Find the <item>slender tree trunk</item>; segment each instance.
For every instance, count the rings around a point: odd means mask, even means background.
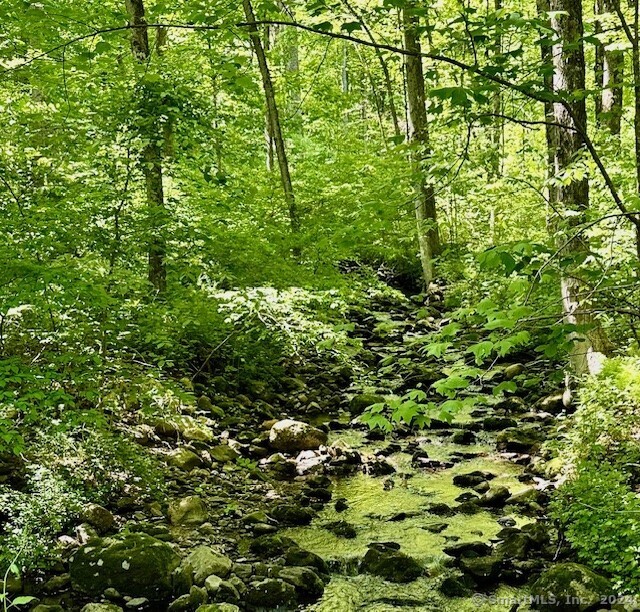
[[[342,93],[346,94],[350,92],[350,83],[349,60],[349,42],[344,41],[342,45],[342,55],[341,78],[341,85]]]
[[[395,102],[394,90],[390,73],[387,63],[382,52],[378,47],[374,47],[374,51],[382,72],[384,79],[385,87],[387,94],[387,98],[389,102],[389,110],[394,128],[394,133],[396,137],[400,137],[401,133],[397,110]],[[344,4],[353,17],[358,21],[372,43],[376,44],[377,41],[373,33],[364,20],[348,1],[344,0]]]
[[[425,85],[421,54],[421,47],[417,30],[418,20],[415,13],[415,4],[409,1],[403,10],[403,24],[405,47],[412,55],[405,56],[406,81],[410,129],[409,139],[413,147],[412,159],[416,193],[414,204],[423,278],[427,292],[434,277],[434,257],[440,253],[440,242],[436,214],[436,202],[433,184],[425,178],[425,166],[430,156],[430,148],[428,122],[425,103]]]
[[[639,37],[640,29],[640,17],[639,4],[638,0],[631,0],[630,4],[633,9],[633,21],[630,27],[621,9],[619,3],[612,3],[611,5],[615,11],[632,48],[632,68],[634,83],[633,89],[634,93],[634,129],[635,151],[636,181],[636,192],[640,195],[640,41]],[[635,217],[630,219],[635,229],[636,253],[638,260],[640,260],[640,222]],[[640,274],[640,268],[637,268],[637,273]]]
[[[640,195],[640,37],[640,6],[638,0],[633,0],[634,15],[632,39],[632,65],[634,81],[634,133],[636,166],[636,191]],[[636,250],[639,261],[640,259],[640,225],[635,224],[636,236]]]
[[[601,91],[596,97],[596,118],[598,125],[606,127],[612,135],[619,135],[621,127],[621,119],[623,108],[624,52],[620,50],[613,50],[605,48],[610,37],[605,36],[605,42],[596,44],[595,78],[596,85]],[[602,34],[603,30],[602,20],[597,18],[605,14],[610,15],[617,14],[620,9],[620,0],[596,0],[595,13],[596,11],[596,34]]]
[[[550,0],[551,24],[557,38],[552,48],[553,64],[553,90],[569,102],[553,102],[554,122],[564,127],[557,129],[554,153],[554,173],[557,177],[567,171],[584,147],[584,139],[581,133],[586,133],[587,125],[586,103],[583,97],[574,95],[585,90],[585,63],[582,39],[583,35],[582,6],[580,0]],[[560,244],[564,245],[564,254],[569,257],[578,257],[589,250],[588,240],[584,233],[576,236],[577,228],[585,223],[585,218],[589,203],[589,185],[586,177],[561,184],[554,191],[558,216],[555,230]],[[585,310],[584,286],[577,274],[570,267],[564,271],[561,281],[561,291],[565,323],[580,326],[594,325],[593,317]],[[589,332],[585,330],[572,334],[573,346],[571,361],[573,372],[577,375],[588,373],[596,366],[595,352],[600,349],[594,346],[600,331]]]
[[[257,58],[262,79],[266,102],[268,116],[276,152],[282,185],[289,216],[292,232],[297,233],[300,229],[300,223],[292,183],[286,151],[273,84],[266,56],[257,26],[249,25],[250,40]],[[256,21],[250,0],[243,0],[242,4],[247,22],[253,25]]]
[[[147,201],[149,212],[151,237],[148,248],[148,278],[158,293],[164,293],[166,289],[166,267],[165,263],[166,243],[163,235],[166,215],[163,186],[163,149],[160,143],[164,140],[159,127],[156,132],[148,135],[148,144],[144,147],[141,158],[141,169],[145,180]],[[145,66],[151,59],[147,25],[143,0],[125,0],[130,25],[134,26],[131,30],[131,46],[134,59]]]
[[[267,105],[264,116],[265,122],[264,136],[265,140],[265,158],[266,168],[268,172],[273,172],[275,165],[275,159],[276,155],[275,150],[275,138],[273,132],[273,126],[269,110]],[[271,26],[267,23],[264,27],[263,46],[265,53],[267,53],[271,46]]]
[[[502,90],[499,88],[495,93],[492,100],[493,112],[496,116],[491,132],[492,156],[490,168],[491,173],[490,178],[498,178],[502,173],[502,147],[504,128],[504,122],[500,115],[502,115],[503,105]],[[493,47],[493,56],[499,56],[502,52],[502,35],[498,32],[495,39]],[[502,0],[494,0],[494,7],[495,11],[499,11],[502,7]]]
[[[554,167],[557,135],[557,128],[553,123],[555,122],[554,105],[551,100],[544,102],[545,126],[545,132],[547,148],[546,187],[546,191],[547,199],[550,204],[547,217],[547,224],[552,234],[551,221],[553,217],[553,208],[559,199],[555,191],[556,188],[552,181],[555,175],[555,171]],[[553,62],[552,47],[543,42],[540,46],[541,50],[541,57],[543,65],[552,69]],[[537,0],[537,8],[539,16],[546,19],[550,9],[550,0]],[[548,71],[544,71],[544,84],[546,92],[553,92],[553,74]]]

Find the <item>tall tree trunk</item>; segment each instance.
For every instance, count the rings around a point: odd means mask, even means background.
[[[394,133],[396,137],[400,137],[401,133],[397,110],[395,102],[394,90],[389,69],[387,63],[381,50],[376,46],[374,50],[383,75],[389,106],[389,110],[394,128]],[[343,0],[344,4],[353,17],[357,20],[367,35],[370,41],[375,45],[377,41],[373,33],[359,13],[357,12],[347,0]]]
[[[267,172],[271,172],[274,171],[276,154],[275,149],[275,138],[273,132],[273,125],[268,106],[266,106],[264,115],[265,123],[264,137],[265,139],[265,159]],[[271,26],[267,23],[264,27],[263,48],[265,54],[271,49]]]
[[[633,0],[634,17],[633,26],[633,30],[630,37],[632,45],[632,64],[634,83],[634,129],[636,177],[636,188],[637,194],[640,194],[640,6],[638,0]],[[636,238],[636,251],[638,259],[640,260],[640,225],[635,224]]]
[[[546,174],[545,178],[547,199],[550,205],[548,208],[547,223],[551,234],[551,221],[554,215],[553,208],[559,199],[555,191],[556,188],[552,180],[555,175],[555,156],[557,133],[557,128],[553,123],[555,122],[554,105],[552,100],[544,101],[545,131],[547,150],[547,161]],[[546,67],[552,68],[553,64],[553,58],[551,45],[542,42],[540,46],[542,63]],[[550,0],[537,0],[537,8],[539,17],[548,21],[548,14],[550,10]],[[550,93],[553,92],[553,74],[549,70],[545,70],[544,75],[544,82],[545,90]]]
[[[558,176],[566,172],[584,148],[584,134],[587,128],[587,117],[584,97],[575,95],[585,90],[585,63],[582,39],[583,35],[582,6],[580,0],[550,0],[551,25],[556,35],[556,41],[552,47],[554,92],[567,101],[553,103],[554,121],[562,127],[557,129],[554,150],[554,174]],[[577,228],[584,224],[589,202],[589,185],[586,177],[561,184],[554,191],[558,216],[555,232],[566,257],[578,257],[590,249],[584,233],[577,235]],[[561,281],[561,291],[565,323],[580,326],[594,325],[593,317],[585,310],[583,284],[577,274],[570,267],[564,271]],[[593,332],[580,331],[572,335],[573,345],[571,360],[573,372],[577,375],[588,373],[594,366],[594,340],[597,334]]]
[[[619,135],[621,127],[621,119],[623,108],[624,51],[606,49],[609,36],[604,36],[604,41],[596,45],[595,79],[596,85],[601,91],[596,97],[596,118],[598,125],[606,127],[612,135]],[[596,33],[602,36],[603,28],[603,22],[597,17],[605,14],[610,15],[617,14],[620,9],[620,0],[596,0],[595,10],[596,14]],[[608,25],[607,30],[612,26]]]
[[[145,180],[147,201],[149,212],[151,237],[148,248],[148,278],[158,293],[164,293],[166,289],[166,267],[165,263],[166,243],[163,235],[166,215],[163,186],[163,149],[161,145],[163,140],[162,129],[153,127],[151,134],[147,135],[148,144],[144,147],[141,157],[141,169]],[[147,25],[143,0],[124,0],[131,27],[131,46],[134,59],[145,66],[151,59]]]
[[[344,41],[342,45],[342,55],[341,78],[341,85],[342,93],[346,94],[350,92],[350,82],[349,59],[349,42]]]
[[[262,79],[266,102],[268,119],[275,147],[283,190],[288,211],[291,228],[295,234],[300,230],[300,223],[292,183],[286,151],[273,84],[264,48],[259,34],[253,9],[250,0],[243,0],[242,4],[247,22],[254,25],[249,25],[250,40],[257,58]]]
[[[502,118],[503,102],[502,91],[500,87],[494,94],[492,102],[494,116],[496,115],[492,128],[491,133],[492,155],[490,167],[490,178],[498,178],[502,173],[502,147],[504,128],[504,122]],[[502,35],[497,31],[493,47],[493,56],[500,56],[502,52]],[[502,7],[502,0],[494,0],[494,7],[495,11],[499,11]]]
[[[433,184],[425,178],[425,166],[430,156],[429,129],[425,103],[425,85],[421,54],[421,46],[417,29],[418,21],[415,10],[415,2],[406,2],[403,12],[403,24],[405,48],[411,55],[405,56],[406,81],[409,119],[409,140],[413,146],[412,159],[414,178],[416,185],[416,195],[414,204],[423,278],[427,292],[434,277],[434,257],[440,253],[440,243],[436,213],[436,202]]]

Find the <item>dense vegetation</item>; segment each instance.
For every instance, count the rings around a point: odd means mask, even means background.
[[[214,1],[127,0],[94,2],[0,0],[0,113],[3,127],[0,151],[0,562],[5,608],[35,602],[7,597],[11,575],[39,576],[60,563],[61,547],[89,504],[128,509],[124,499],[154,507],[169,494],[162,453],[143,450],[160,422],[180,439],[210,443],[203,414],[223,421],[220,431],[282,416],[259,403],[275,405],[296,388],[297,375],[319,364],[346,393],[368,392],[359,422],[386,433],[451,420],[478,407],[497,410],[542,390],[563,394],[563,412],[540,451],[549,478],[559,485],[547,512],[574,558],[612,580],[615,593],[640,594],[640,457],[639,268],[640,254],[640,42],[638,1],[599,0],[594,7],[579,0],[420,2],[414,0]],[[390,350],[376,374],[402,379],[393,393],[380,396],[369,368],[376,359],[361,331],[409,347],[403,359]],[[379,305],[399,312],[423,331],[408,338],[397,336],[398,318],[366,318]],[[229,469],[240,479],[257,479],[258,457],[241,452]],[[523,363],[533,375],[505,374],[508,365]],[[425,364],[438,371],[430,381],[420,368]]]

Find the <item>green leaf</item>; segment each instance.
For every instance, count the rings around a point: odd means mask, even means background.
[[[341,25],[341,29],[345,31],[349,34],[353,33],[354,31],[361,30],[362,26],[360,22],[356,21],[352,21],[352,22],[345,23]]]
[[[20,606],[25,605],[35,600],[36,598],[32,596],[18,596],[12,600],[11,605],[16,606]]]

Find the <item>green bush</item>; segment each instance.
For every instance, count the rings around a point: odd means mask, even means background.
[[[623,473],[614,467],[606,464],[585,463],[579,466],[578,475],[559,488],[551,507],[553,516],[558,522],[566,538],[573,546],[580,560],[595,570],[611,575],[615,582],[615,588],[628,593],[640,594],[640,499],[630,488]]]
[[[640,456],[640,358],[618,357],[606,361],[602,371],[596,376],[590,377],[585,383],[579,395],[579,407],[574,417],[572,430],[569,435],[574,462],[579,463],[587,459],[597,462],[606,462],[624,469],[631,463],[639,463]]]
[[[566,468],[568,479],[558,490],[552,503],[552,513],[581,560],[593,569],[610,575],[622,591],[640,594],[640,498],[634,491],[637,469],[640,458],[640,359],[631,357],[618,357],[606,361],[600,374],[587,378],[579,394],[579,406],[571,421],[565,426],[566,436],[564,447],[561,451],[569,460]]]

